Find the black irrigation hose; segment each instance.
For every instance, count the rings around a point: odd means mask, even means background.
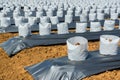
[[[21,37],[15,37],[8,40],[0,45],[6,52],[9,56],[15,55],[16,54],[20,51],[24,49],[29,48],[36,46],[43,46],[54,45],[61,44],[65,44],[67,39],[71,37],[78,36],[82,36],[86,38],[90,41],[91,40],[99,40],[100,35],[106,34],[120,36],[120,30],[118,29],[114,29],[116,30],[108,31],[93,32],[77,33],[61,34],[53,34],[49,35],[41,36],[38,34],[34,34],[25,38]]]

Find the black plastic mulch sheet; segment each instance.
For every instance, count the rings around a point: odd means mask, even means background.
[[[106,34],[120,36],[120,31],[119,29],[115,29],[117,30],[107,31],[93,32],[77,33],[61,34],[54,34],[43,36],[38,35],[40,34],[34,34],[25,38],[17,36],[18,37],[14,37],[10,39],[5,42],[0,44],[0,48],[1,46],[6,52],[9,56],[12,56],[16,54],[20,51],[24,49],[33,47],[41,45],[41,46],[45,45],[43,46],[49,45],[64,44],[65,44],[67,39],[71,37],[78,36],[82,36],[88,39],[89,40],[99,40],[100,35]]]
[[[11,25],[10,27],[2,28],[0,28],[0,33],[14,32],[18,32],[18,27],[14,26],[16,25]],[[31,31],[39,31],[39,24],[35,25],[34,24],[31,28]],[[69,29],[74,29],[76,25],[76,22],[71,22],[73,23],[69,23],[68,26]],[[53,30],[57,30],[57,25],[52,25],[51,29]],[[102,20],[98,22],[102,23],[101,24],[102,27],[104,24],[104,20]],[[119,25],[119,20],[115,20],[115,24],[118,25]],[[89,23],[88,21],[87,26],[90,27],[90,22]]]
[[[117,69],[120,68],[120,49],[119,47],[118,55],[111,55],[113,56],[107,55],[107,56],[99,54],[99,51],[88,52],[89,54],[89,55],[86,60],[82,61],[72,61],[68,60],[67,56],[65,57],[58,58],[54,59],[50,59],[45,61],[41,63],[36,64],[31,66],[25,67],[25,71],[26,70],[32,75],[35,80],[79,80],[89,76],[103,72],[109,70]]]

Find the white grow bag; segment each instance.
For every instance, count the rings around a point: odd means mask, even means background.
[[[101,26],[100,22],[91,22],[90,25],[90,32],[96,32],[101,31]]]
[[[52,16],[54,17],[50,17],[51,22],[53,25],[57,25],[59,22],[58,17],[56,16]]]
[[[22,24],[26,23],[25,19],[26,21],[26,18],[24,17],[18,17],[14,19],[15,21],[15,26],[17,26],[17,27]]]
[[[71,23],[73,20],[73,16],[71,15],[65,15],[65,22],[67,23]]]
[[[11,18],[9,17],[4,17],[2,18],[1,19],[1,27],[9,27],[11,24]]]
[[[37,25],[37,17],[28,17],[28,23],[32,26],[33,25]]]
[[[69,33],[68,28],[68,24],[66,23],[60,23],[58,24],[57,25],[57,30],[58,34],[65,34]]]
[[[89,16],[89,21],[95,21],[97,16],[97,14],[95,13],[90,13]]]
[[[97,13],[97,20],[104,20],[105,16],[104,13]]]
[[[101,35],[100,38],[100,50],[99,48],[100,54],[107,55],[117,55],[118,51],[118,46],[119,40],[120,38],[116,36],[112,35]]]
[[[25,24],[20,24],[18,28],[19,33],[19,37],[20,36],[26,37],[31,35],[31,28],[29,24],[27,23],[23,23]]]
[[[51,23],[41,24],[40,22],[39,27],[39,34],[42,35],[50,35],[51,33]]]
[[[88,55],[87,46],[88,48],[88,40],[86,38],[78,36],[74,37],[67,39],[66,43],[67,42],[68,55],[68,59],[72,60],[73,61],[81,61],[86,59]]]
[[[63,17],[63,11],[57,11],[57,16],[59,17]]]
[[[80,22],[87,22],[87,15],[85,14],[81,14],[80,17]]]
[[[111,13],[110,18],[114,20],[118,19],[118,13]]]
[[[41,17],[40,18],[40,23],[45,24],[45,23],[49,23],[50,21],[49,17],[45,16]]]
[[[76,33],[82,33],[86,32],[87,24],[88,23],[76,23]]]
[[[102,29],[107,30],[113,30],[115,25],[115,21],[113,20],[105,20],[104,24],[104,28]]]

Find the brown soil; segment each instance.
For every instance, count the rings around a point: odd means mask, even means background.
[[[56,45],[52,46],[40,46],[28,49],[26,49],[20,52],[16,55],[10,58],[5,52],[4,50],[0,48],[0,80],[33,80],[32,76],[26,71],[24,69],[25,66],[27,66],[43,61],[47,59],[59,57],[67,55],[66,45]],[[88,77],[82,80],[120,80],[120,70],[114,70],[112,71],[107,71],[103,73],[91,76],[92,77]],[[0,34],[0,43],[1,43],[7,40],[12,37],[18,35],[15,33],[8,33],[4,34]],[[93,42],[89,42],[89,47],[87,48],[91,51],[96,50],[98,50],[99,46],[99,41],[91,41]]]

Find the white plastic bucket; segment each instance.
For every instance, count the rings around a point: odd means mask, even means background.
[[[60,23],[58,24],[57,25],[57,30],[58,34],[65,34],[69,33],[68,28],[68,24],[66,23]]]
[[[118,36],[110,35],[101,35],[100,38],[100,50],[99,48],[100,54],[107,55],[117,55],[118,53],[118,49],[119,37]]]
[[[51,33],[51,24],[49,23],[41,24],[40,22],[39,27],[39,34],[42,35],[50,35]]]
[[[76,23],[76,33],[82,33],[86,32],[87,24],[88,23]]]
[[[88,40],[85,38],[80,36],[77,36],[67,39],[66,43],[67,42],[68,58],[69,60],[74,61],[81,61],[86,59],[88,55],[88,50],[87,52],[88,44]]]

